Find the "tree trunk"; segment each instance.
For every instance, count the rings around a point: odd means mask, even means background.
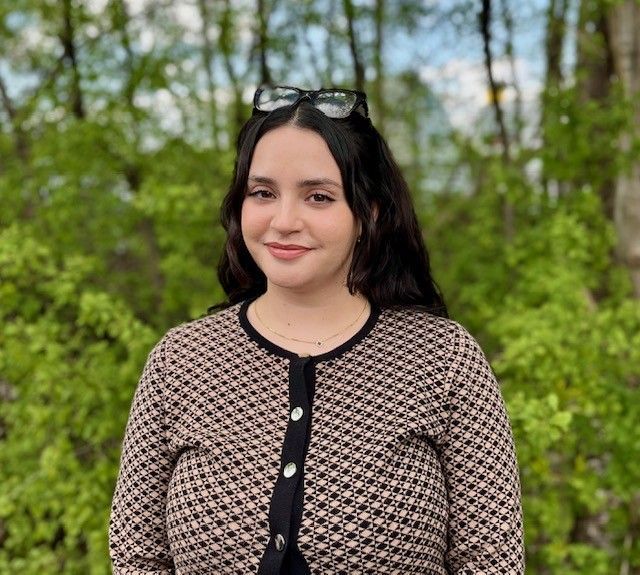
[[[209,100],[210,124],[213,152],[217,155],[220,150],[218,138],[218,113],[215,92],[216,86],[213,71],[214,51],[212,42],[208,32],[211,21],[208,4],[208,0],[198,0],[198,6],[202,23],[201,36],[202,34],[202,58],[207,80],[207,87],[209,95]]]
[[[375,25],[375,35],[373,57],[373,61],[375,72],[375,79],[373,85],[373,101],[375,105],[375,116],[377,128],[383,135],[385,132],[385,124],[386,114],[384,96],[384,62],[383,58],[384,42],[385,0],[376,0],[374,13]]]
[[[265,4],[265,0],[257,0],[258,20],[258,46],[260,69],[260,84],[271,84],[272,82],[270,71],[267,63],[268,41],[268,22],[269,16],[267,13],[268,9]]]
[[[615,72],[623,84],[627,96],[634,104],[634,124],[631,132],[623,135],[621,143],[623,153],[628,153],[633,140],[640,136],[640,32],[640,6],[635,0],[627,0],[615,5],[608,13],[608,27]],[[614,220],[618,236],[618,253],[621,260],[629,269],[636,298],[640,298],[640,161],[637,157],[628,173],[623,173],[618,177],[615,188],[614,213]]]
[[[62,44],[65,58],[71,68],[71,92],[70,97],[73,115],[80,120],[85,118],[85,109],[79,71],[77,56],[77,48],[75,36],[75,29],[73,20],[71,0],[63,0],[63,28],[59,36]]]
[[[233,29],[235,24],[234,19],[233,7],[230,0],[224,0],[222,13],[221,15],[219,45],[223,58],[223,64],[231,85],[234,96],[233,108],[231,113],[229,135],[232,142],[235,140],[244,123],[244,118],[242,98],[242,87],[239,75],[236,70],[233,63],[236,48],[234,44]]]
[[[482,10],[480,16],[480,28],[483,42],[484,60],[485,67],[490,90],[491,103],[493,107],[502,148],[502,152],[505,163],[509,163],[510,159],[510,142],[504,119],[504,115],[500,101],[499,93],[501,88],[496,81],[493,72],[493,60],[491,44],[491,0],[482,0]]]
[[[524,125],[522,103],[522,92],[520,86],[516,65],[516,61],[514,43],[515,33],[513,16],[511,12],[508,0],[501,0],[501,9],[502,21],[506,32],[505,47],[505,54],[508,60],[511,74],[511,82],[515,93],[514,106],[514,120],[513,124],[514,128],[513,133],[515,143],[519,149],[522,143],[522,132]]]
[[[130,22],[129,14],[124,0],[117,0],[113,5],[113,27],[119,33],[126,56],[124,67],[127,76],[124,84],[123,91],[124,100],[127,104],[127,108],[130,115],[135,139],[136,149],[140,140],[140,132],[138,119],[138,115],[135,103],[135,98],[138,81],[136,71],[136,56],[133,49],[128,29]]]
[[[546,86],[547,90],[557,88],[561,85],[563,77],[561,67],[563,51],[563,47],[566,31],[566,18],[569,0],[551,0],[547,13],[547,23],[545,43],[546,59]]]
[[[583,0],[580,6],[577,44],[577,69],[584,73],[578,77],[578,84],[580,95],[584,100],[593,100],[604,101],[610,94],[610,78],[613,71],[613,64],[610,49],[605,9],[601,2],[594,2],[590,0]]]
[[[355,33],[355,26],[354,22],[355,18],[355,11],[354,6],[351,0],[343,0],[343,5],[344,11],[347,21],[349,44],[353,64],[355,87],[358,90],[364,91],[365,77],[365,73],[361,58]]]
[[[560,96],[560,91],[563,81],[563,75],[561,66],[567,27],[567,13],[569,0],[550,0],[547,12],[546,22],[545,51],[546,64],[545,77],[545,86],[541,101],[541,114],[540,123],[544,150],[553,145],[549,140],[548,131],[549,126],[553,124],[554,119],[550,119],[550,113],[557,115],[555,102]],[[549,179],[546,169],[542,169],[542,186],[547,194],[549,191]]]
[[[578,93],[582,101],[595,101],[606,107],[610,97],[611,77],[613,73],[613,64],[605,9],[602,2],[593,2],[589,0],[582,0],[580,7],[577,44],[577,68],[581,73],[578,77]],[[615,178],[607,177],[598,185],[598,192],[601,198],[605,214],[609,219],[613,219],[615,188]],[[611,173],[615,153],[601,158],[603,173]],[[598,127],[594,126],[594,138],[598,138]]]
[[[490,91],[491,98],[499,133],[502,149],[502,158],[505,166],[509,166],[511,162],[510,142],[504,119],[504,116],[499,97],[499,88],[497,83],[493,74],[493,61],[491,43],[491,0],[482,0],[482,8],[479,18],[480,30],[483,42],[484,60]],[[515,234],[515,215],[513,205],[508,197],[504,197],[502,206],[503,216],[503,227],[506,240],[511,241]]]
[[[326,64],[326,71],[324,76],[325,80],[325,86],[330,87],[334,85],[333,77],[336,65],[335,50],[334,46],[336,33],[335,32],[336,27],[332,19],[327,23],[328,27],[328,33],[324,45],[324,53]],[[329,0],[328,14],[335,14],[337,10],[337,0]]]

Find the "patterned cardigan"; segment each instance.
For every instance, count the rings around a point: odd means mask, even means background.
[[[255,331],[246,316],[249,300],[212,315],[170,329],[150,353],[135,394],[128,421],[110,520],[110,551],[115,575],[312,574],[316,575],[363,574],[480,575],[525,573],[519,476],[510,425],[496,379],[478,344],[461,325],[414,308],[373,309],[367,322],[352,339],[326,354],[301,357],[277,346]]]

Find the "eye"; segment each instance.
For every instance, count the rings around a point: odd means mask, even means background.
[[[329,203],[335,201],[333,198],[325,194],[321,193],[314,193],[309,196],[309,200],[313,203]]]
[[[274,196],[272,192],[266,189],[257,189],[250,192],[248,192],[247,196],[249,197],[253,197],[261,199],[266,199],[270,198]]]

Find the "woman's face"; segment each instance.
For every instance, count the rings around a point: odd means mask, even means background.
[[[346,279],[358,233],[358,225],[345,197],[340,171],[324,139],[314,131],[286,125],[270,131],[261,138],[255,148],[249,172],[246,196],[242,205],[241,224],[243,238],[250,253],[270,284],[300,292],[331,290],[346,284]]]

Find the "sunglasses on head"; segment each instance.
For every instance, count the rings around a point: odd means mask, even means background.
[[[295,105],[303,99],[308,100],[310,104],[323,113],[328,117],[337,119],[346,118],[354,111],[360,113],[363,117],[368,117],[368,109],[365,93],[353,90],[337,89],[303,90],[295,87],[283,86],[261,87],[255,93],[253,103],[254,111],[268,113],[280,108]]]

